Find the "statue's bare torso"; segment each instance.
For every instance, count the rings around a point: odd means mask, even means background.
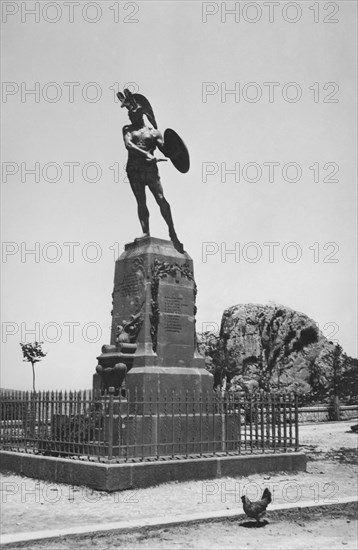
[[[148,162],[148,155],[152,156],[159,143],[161,144],[162,140],[162,137],[159,131],[144,125],[140,127],[132,125],[128,125],[123,128],[123,133],[125,141],[129,141],[136,147],[128,149],[128,161],[129,163],[141,161],[146,163],[148,165],[153,163]]]
[[[156,143],[159,132],[158,131],[145,126],[138,130],[131,129],[131,126],[127,127],[127,131],[130,132],[132,141],[136,145],[141,149],[152,154],[158,145]]]

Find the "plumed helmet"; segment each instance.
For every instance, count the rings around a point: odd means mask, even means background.
[[[118,92],[117,95],[118,98],[121,103],[121,107],[126,107],[130,111],[135,111],[140,108],[147,117],[149,121],[156,130],[158,128],[153,110],[149,102],[146,97],[141,94],[129,92],[131,91],[127,89],[124,89],[124,93]]]

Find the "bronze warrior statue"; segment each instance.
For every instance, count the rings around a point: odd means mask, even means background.
[[[148,186],[160,208],[161,213],[168,226],[170,238],[179,252],[184,253],[183,246],[177,236],[174,226],[170,206],[165,197],[158,170],[157,163],[167,159],[158,159],[154,156],[154,152],[157,147],[164,155],[170,159],[175,167],[183,173],[189,171],[189,157],[187,149],[179,136],[172,129],[167,129],[164,133],[164,138],[158,129],[154,114],[149,101],[141,94],[133,94],[126,88],[123,95],[120,91],[117,95],[121,103],[121,107],[127,107],[131,124],[123,126],[123,137],[125,146],[128,151],[128,159],[126,170],[132,190],[136,198],[138,206],[138,215],[144,237],[149,236],[149,213],[146,202],[146,194],[145,187]],[[150,123],[145,122],[144,115]]]

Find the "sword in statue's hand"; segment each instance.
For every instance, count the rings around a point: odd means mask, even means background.
[[[146,158],[147,162],[157,162],[155,163],[162,162],[166,162],[169,160],[165,158],[158,158],[154,157],[152,158]]]

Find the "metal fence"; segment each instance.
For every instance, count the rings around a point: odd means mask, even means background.
[[[161,460],[165,459],[292,451],[299,447],[297,397],[293,395],[278,396],[262,393],[249,397],[242,394],[227,394],[188,392],[179,395],[172,393],[139,395],[114,396],[113,391],[105,394],[78,391],[74,392],[43,392],[33,393],[11,392],[2,394],[0,447],[7,450],[63,457],[75,457],[84,460],[92,460],[122,462],[142,460]]]

